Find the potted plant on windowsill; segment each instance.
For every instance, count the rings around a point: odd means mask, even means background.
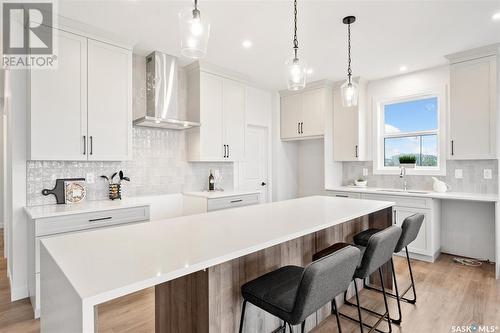
[[[411,168],[415,168],[416,164],[416,159],[415,155],[400,155],[399,158],[400,167],[403,167],[407,169]]]

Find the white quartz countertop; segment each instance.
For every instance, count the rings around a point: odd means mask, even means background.
[[[420,197],[437,199],[460,200],[474,201],[493,202],[499,201],[499,197],[498,194],[484,194],[478,193],[456,192],[451,191],[451,192],[440,193],[432,191],[427,191],[413,190],[403,191],[396,189],[369,187],[343,186],[338,186],[340,187],[328,188],[325,190],[334,191],[376,194],[383,195]]]
[[[42,240],[42,244],[84,302],[94,305],[201,270],[296,238],[393,206],[394,202],[351,199],[324,196],[315,196],[303,198],[187,216],[148,223],[60,236]],[[43,275],[43,264],[41,270]]]
[[[25,211],[31,219],[36,219],[67,215],[87,213],[110,210],[145,206],[149,205],[142,200],[131,198],[119,200],[106,200],[86,201],[75,204],[56,204],[25,207]]]
[[[185,192],[182,194],[189,196],[201,197],[203,198],[212,199],[230,197],[244,195],[257,194],[261,193],[260,192],[256,190],[254,191],[203,191]]]

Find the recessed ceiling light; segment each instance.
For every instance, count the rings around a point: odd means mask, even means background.
[[[496,13],[492,16],[493,21],[494,20],[500,20],[500,12],[498,12]]]
[[[312,74],[313,73],[313,69],[312,68],[308,68],[310,69],[307,69],[306,73],[307,71],[307,74]]]
[[[242,45],[243,47],[248,49],[248,48],[252,47],[253,44],[252,41],[248,40],[244,40],[242,43]]]
[[[400,67],[400,71],[405,72],[403,71],[407,71],[407,66],[403,66],[405,65],[401,66]]]

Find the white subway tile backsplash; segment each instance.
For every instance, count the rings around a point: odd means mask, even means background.
[[[498,173],[497,160],[448,160],[446,176],[437,177],[450,185],[452,191],[490,194],[498,193]],[[402,188],[402,181],[398,175],[373,175],[373,162],[343,162],[343,185],[348,185],[353,183],[354,179],[358,178],[363,175],[363,168],[368,168],[368,176],[364,178],[368,179],[368,186],[377,187],[398,188]],[[433,181],[431,176],[423,176],[407,175],[408,188],[418,190],[432,190],[432,185]],[[491,179],[484,179],[484,169],[491,169]],[[462,177],[456,177],[459,169],[458,175]]]
[[[185,131],[172,131],[157,129],[136,127],[134,131],[133,144],[133,161],[108,162],[34,161],[27,161],[27,206],[56,203],[53,196],[42,196],[41,191],[45,188],[53,188],[56,179],[60,178],[85,177],[89,174],[94,174],[94,183],[88,183],[87,200],[99,200],[107,198],[107,182],[99,177],[103,174],[109,176],[114,172],[121,170],[131,178],[131,182],[122,184],[122,197],[178,193],[184,191],[206,189],[209,169],[218,169],[220,174],[220,182],[217,186],[229,190],[233,188],[233,164],[229,162],[199,163],[191,163],[187,162]]]

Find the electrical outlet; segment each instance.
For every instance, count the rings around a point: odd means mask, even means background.
[[[363,176],[368,176],[368,168],[363,168],[362,170]]]
[[[483,172],[484,179],[492,179],[492,170],[490,169],[484,169]]]
[[[458,179],[462,179],[463,177],[463,170],[461,169],[455,169],[455,178]]]
[[[94,173],[87,173],[85,179],[86,177],[86,181],[88,184],[92,184],[95,183],[95,177]]]

